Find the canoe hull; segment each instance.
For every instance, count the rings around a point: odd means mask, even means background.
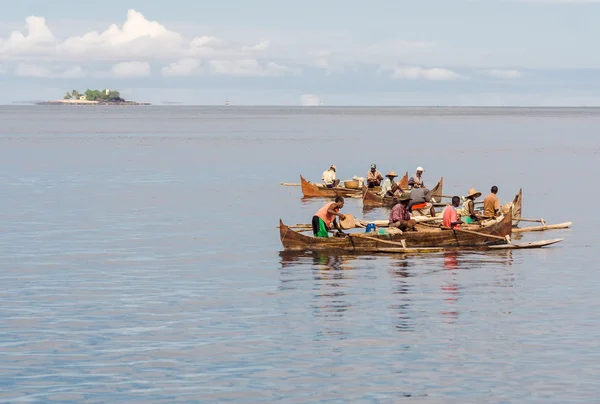
[[[304,179],[305,178],[300,175],[302,192],[304,197],[318,197],[333,198],[339,196],[346,197],[359,196],[361,193],[361,189],[354,189],[342,187],[330,188],[321,187]]]
[[[511,234],[512,228],[512,216],[510,212],[505,216],[487,227],[479,227],[475,230],[483,235],[478,235],[451,230],[443,230],[436,228],[419,227],[419,232],[406,232],[402,234],[386,235],[367,235],[360,233],[347,237],[337,237],[321,238],[304,235],[291,229],[280,220],[280,238],[285,251],[335,251],[358,252],[372,252],[380,248],[391,248],[389,242],[405,243],[406,248],[425,248],[430,247],[441,248],[478,248],[506,243],[494,237],[485,237],[489,235],[504,237]]]

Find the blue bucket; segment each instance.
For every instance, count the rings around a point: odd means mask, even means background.
[[[370,233],[371,231],[375,232],[376,230],[377,229],[375,224],[373,223],[368,223],[365,230],[366,233]]]

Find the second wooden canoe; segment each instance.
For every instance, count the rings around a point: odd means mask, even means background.
[[[301,185],[302,192],[304,197],[326,197],[333,198],[339,196],[346,197],[357,196],[361,194],[361,189],[355,189],[340,187],[328,188],[324,186],[315,184],[306,180],[302,175],[300,175]]]
[[[363,206],[367,208],[372,207],[389,207],[393,206],[393,197],[382,197],[369,189],[363,186],[362,193]],[[443,176],[438,183],[431,191],[433,199],[437,202],[441,201],[441,197],[443,193]],[[405,192],[410,193],[410,191],[405,189],[400,186]]]

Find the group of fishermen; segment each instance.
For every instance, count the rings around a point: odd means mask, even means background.
[[[394,194],[402,191],[394,179],[399,176],[394,171],[390,171],[384,178],[380,172],[376,169],[376,164],[372,164],[367,174],[367,186],[370,188],[381,186],[381,196],[393,196]],[[408,183],[409,189],[418,188],[425,188],[425,187],[422,175],[425,170],[420,166],[416,168],[416,173],[409,179]]]
[[[367,175],[367,186],[371,188],[381,186],[381,196],[391,196],[394,204],[389,215],[389,226],[404,231],[416,231],[416,220],[412,217],[419,216],[437,216],[433,204],[431,191],[425,187],[422,175],[425,170],[421,167],[417,167],[416,172],[408,181],[410,193],[404,192],[394,180],[397,176],[392,170],[384,178],[373,163]],[[453,195],[451,204],[446,205],[442,214],[442,226],[448,228],[460,227],[461,224],[470,224],[496,218],[500,213],[501,207],[497,196],[498,186],[491,186],[490,194],[484,198],[482,213],[475,211],[475,200],[483,194],[471,188],[465,198],[461,207],[461,197]],[[345,221],[345,217],[340,211],[344,205],[344,198],[337,196],[334,202],[328,203],[316,212],[312,219],[313,233],[315,237],[328,237],[328,231],[335,228],[342,234],[342,229],[337,217]],[[335,187],[340,181],[335,179],[336,166],[332,165],[328,171],[324,172],[323,179],[331,180],[331,174],[324,175],[329,171],[333,171],[333,181],[329,187]]]
[[[396,175],[394,171],[390,171],[385,177],[377,170],[376,165],[373,163],[367,173],[366,183],[369,188],[381,187],[381,196],[392,196],[395,194],[399,195],[403,191],[395,181]],[[322,180],[327,188],[334,188],[339,186],[340,181],[336,175],[336,165],[332,165],[322,173]],[[417,167],[416,172],[409,180],[408,183],[409,189],[425,187],[422,175],[425,170],[421,167]]]

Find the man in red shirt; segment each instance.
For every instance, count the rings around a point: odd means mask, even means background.
[[[453,228],[459,228],[462,221],[459,220],[456,208],[460,206],[460,198],[457,196],[452,196],[452,204],[446,206],[443,212],[443,221],[442,223],[444,227]]]
[[[334,220],[337,215],[341,220],[345,220],[345,215],[338,212],[344,205],[344,201],[343,197],[337,196],[334,202],[327,203],[320,209],[315,214],[312,219],[312,223],[313,233],[315,237],[328,237],[328,230],[333,229],[334,225],[341,233],[342,231],[339,221]]]

